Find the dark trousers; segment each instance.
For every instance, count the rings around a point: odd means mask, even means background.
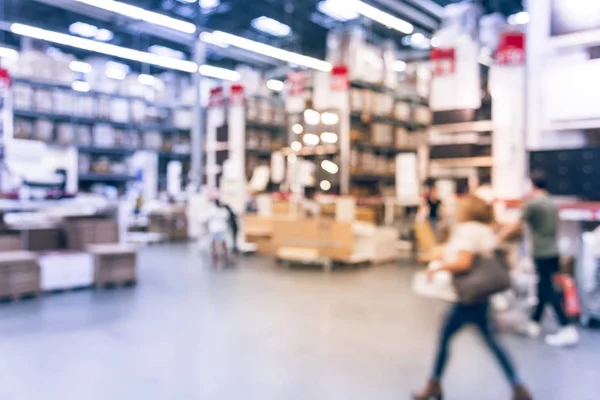
[[[518,384],[519,380],[511,361],[496,339],[494,333],[490,328],[489,313],[489,302],[474,305],[454,304],[450,309],[447,315],[442,329],[438,352],[434,369],[433,379],[438,381],[442,378],[449,354],[449,345],[454,335],[464,326],[468,324],[474,324],[478,329],[481,334],[486,345],[490,349],[497,360],[509,381],[513,384]]]
[[[554,287],[553,277],[559,270],[560,265],[558,257],[551,257],[549,258],[535,258],[535,263],[538,275],[539,275],[538,288],[538,303],[533,313],[532,318],[535,322],[540,322],[546,305],[550,304],[553,308],[559,321],[562,326],[567,326],[570,322],[562,306],[561,297]]]

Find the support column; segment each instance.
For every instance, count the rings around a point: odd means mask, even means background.
[[[193,122],[191,133],[191,176],[193,180],[192,185],[199,191],[202,185],[204,171],[203,161],[205,146],[205,120],[201,102],[201,86],[203,78],[198,72],[192,74],[192,82],[194,89]],[[206,46],[199,38],[194,45],[193,60],[199,66],[205,63],[206,57]]]

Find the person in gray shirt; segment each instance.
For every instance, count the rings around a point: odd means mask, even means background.
[[[521,221],[501,232],[498,239],[502,241],[521,228],[525,224],[529,227],[532,243],[532,253],[539,279],[538,284],[538,303],[532,315],[532,319],[523,328],[523,333],[533,338],[537,338],[541,333],[540,324],[546,304],[552,305],[561,327],[557,334],[547,336],[546,341],[549,345],[558,346],[571,346],[577,344],[580,339],[576,328],[572,326],[562,306],[561,297],[554,287],[553,276],[559,271],[560,265],[559,253],[557,241],[558,231],[558,209],[551,199],[546,191],[546,180],[544,174],[535,170],[531,175],[532,191],[530,199],[526,202]]]

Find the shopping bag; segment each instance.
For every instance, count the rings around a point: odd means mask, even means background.
[[[475,304],[479,302],[487,300],[492,295],[508,290],[511,286],[510,269],[504,251],[497,249],[491,257],[486,257],[479,255],[475,255],[471,268],[466,272],[454,275],[453,282],[460,302],[464,304]]]
[[[417,294],[426,297],[440,299],[445,301],[454,302],[458,299],[452,283],[452,278],[451,274],[445,271],[436,272],[431,279],[428,276],[426,270],[416,272],[413,276],[412,285],[413,291]]]
[[[563,304],[566,314],[570,317],[578,317],[581,312],[581,307],[577,290],[576,285],[574,279],[570,276],[566,274],[556,274],[554,278],[556,283],[561,287],[563,294]]]

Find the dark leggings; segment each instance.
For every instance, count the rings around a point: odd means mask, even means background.
[[[447,315],[442,329],[440,342],[434,370],[432,378],[437,381],[441,380],[447,362],[450,342],[454,335],[465,325],[470,324],[474,324],[482,335],[485,343],[492,352],[501,366],[504,372],[511,384],[518,384],[519,380],[511,361],[505,352],[498,343],[491,329],[488,312],[489,308],[488,301],[475,305],[454,304],[450,309]]]
[[[539,277],[538,286],[538,303],[533,313],[532,318],[535,322],[540,322],[546,305],[550,304],[553,308],[559,321],[562,326],[567,326],[570,322],[563,308],[561,301],[561,297],[554,287],[553,280],[553,275],[559,271],[559,257],[552,257],[550,258],[536,258],[535,261],[536,266]]]

